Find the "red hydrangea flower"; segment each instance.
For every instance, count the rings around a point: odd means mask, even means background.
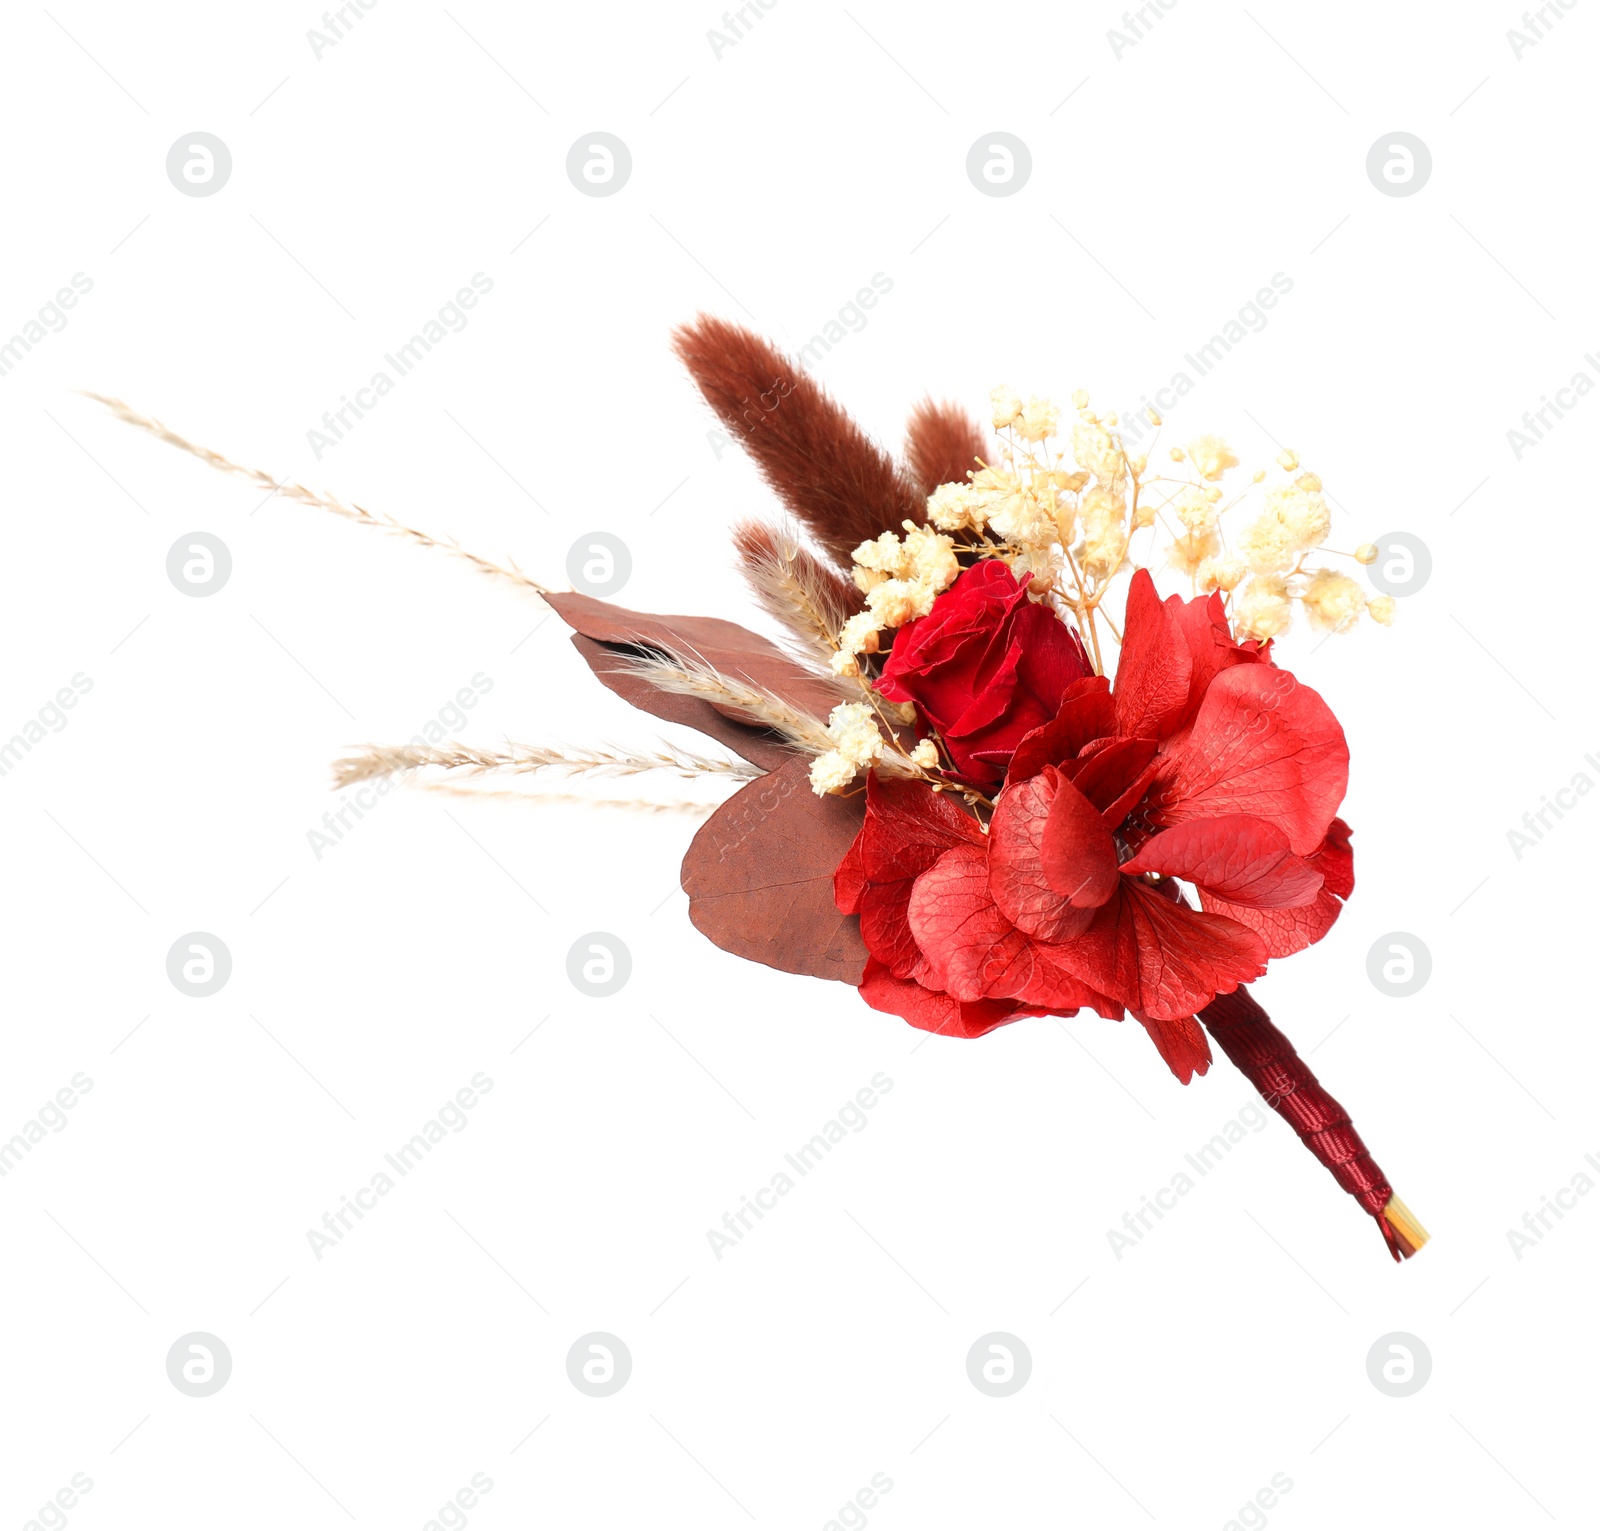
[[[1011,756],[1025,735],[1053,718],[1069,685],[1093,672],[1080,637],[1027,594],[1027,589],[1001,560],[983,559],[964,571],[927,614],[899,630],[877,688],[893,702],[914,702],[921,716],[942,735],[960,777],[986,790],[1000,784]]]
[[[860,989],[867,1002],[926,1029],[973,1037],[1026,1014],[1072,1014],[1084,1006],[1119,1020],[1125,1009],[1141,1021],[1179,1079],[1207,1071],[1211,1056],[1195,1012],[1264,973],[1267,959],[1300,950],[1325,934],[1354,886],[1348,827],[1335,816],[1346,787],[1349,754],[1341,727],[1319,695],[1273,663],[1263,648],[1231,638],[1219,597],[1161,602],[1146,571],[1132,580],[1117,684],[1089,675],[1069,683],[1054,717],[1016,741],[989,829],[924,783],[870,779],[864,825],[834,880],[839,908],[858,914],[871,961]],[[1200,908],[1190,907],[1176,882],[1193,885]]]

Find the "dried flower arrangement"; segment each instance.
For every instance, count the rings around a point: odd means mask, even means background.
[[[1338,556],[1325,547],[1332,522],[1320,479],[1288,452],[1241,484],[1237,456],[1215,435],[1172,447],[1159,469],[1125,449],[1115,415],[1098,415],[1077,392],[1068,429],[1056,405],[999,387],[990,396],[994,445],[965,410],[924,400],[911,414],[902,462],[881,451],[809,375],[748,329],[705,316],[676,332],[676,350],[721,423],[754,460],[793,521],[737,525],[733,551],[757,601],[785,636],[780,645],[721,618],[640,614],[576,592],[562,592],[386,517],[230,462],[112,399],[100,400],[129,422],[262,487],[453,555],[535,591],[573,628],[573,644],[602,683],[640,709],[718,741],[726,758],[666,746],[658,751],[374,747],[337,764],[338,783],[431,769],[437,786],[492,773],[630,774],[659,770],[742,783],[697,832],[681,870],[693,923],[723,949],[781,970],[850,983],[868,1005],[932,1032],[970,1039],[1029,1016],[1134,1016],[1180,1083],[1209,1071],[1212,1039],[1376,1223],[1397,1261],[1427,1241],[1339,1107],[1250,994],[1248,985],[1328,932],[1354,887],[1350,828],[1338,816],[1350,759],[1343,731],[1324,700],[1277,663],[1273,649],[1299,609],[1315,630],[1393,621],[1393,601],[1312,556],[1375,560],[1370,543]],[[1155,571],[1188,586],[1162,600]]]

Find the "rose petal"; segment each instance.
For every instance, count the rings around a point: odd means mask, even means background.
[[[1045,764],[1058,764],[1076,757],[1084,747],[1094,740],[1110,736],[1115,725],[1115,707],[1108,682],[1104,676],[1087,676],[1068,687],[1054,719],[1026,735],[1017,748],[1010,765],[1009,781],[1022,781],[1034,776]]]
[[[1209,819],[1192,820],[1152,837],[1121,870],[1131,876],[1149,872],[1180,878],[1228,903],[1275,909],[1303,906],[1313,902],[1323,887],[1323,875],[1305,859],[1294,855],[1283,831],[1263,820],[1244,815],[1232,815]]]

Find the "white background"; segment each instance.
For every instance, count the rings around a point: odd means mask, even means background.
[[[80,1070],[94,1086],[0,1183],[0,1526],[23,1526],[78,1472],[94,1485],[66,1515],[74,1527],[423,1526],[477,1472],[493,1479],[471,1525],[822,1527],[878,1472],[894,1483],[866,1517],[876,1527],[1227,1525],[1280,1472],[1293,1489],[1242,1525],[1592,1524],[1595,1195],[1518,1256],[1506,1233],[1600,1154],[1591,962],[1598,801],[1580,804],[1518,859],[1506,834],[1600,750],[1594,690],[1592,397],[1517,461],[1505,433],[1600,345],[1593,281],[1594,9],[1580,4],[1518,60],[1511,4],[1215,7],[1185,0],[1117,58],[1115,6],[777,5],[718,58],[711,5],[380,4],[318,60],[313,5],[58,4],[5,19],[2,340],[80,271],[94,288],[0,383],[4,528],[0,736],[10,737],[80,671],[94,688],[0,783],[6,977],[0,1133],[16,1132]],[[929,1039],[832,986],[738,962],[691,929],[676,874],[695,816],[394,794],[318,860],[309,845],[345,745],[409,738],[480,671],[494,682],[464,733],[477,742],[651,743],[659,728],[598,687],[537,600],[469,569],[209,472],[69,391],[113,392],[233,457],[325,486],[562,584],[571,543],[605,529],[632,549],[625,605],[750,619],[724,530],[773,504],[749,465],[708,442],[709,415],[668,353],[669,327],[706,308],[801,346],[878,271],[893,290],[815,370],[890,445],[923,390],[979,402],[994,383],[1130,406],[1281,271],[1293,292],[1171,415],[1177,435],[1220,429],[1252,463],[1292,444],[1336,498],[1338,546],[1403,529],[1429,545],[1435,573],[1387,631],[1285,641],[1281,657],[1330,699],[1350,735],[1358,890],[1330,937],[1258,985],[1435,1240],[1398,1269],[1367,1220],[1273,1117],[1119,1261],[1106,1235],[1252,1098],[1227,1061],[1183,1090],[1131,1023],[1026,1021],[978,1042]],[[493,292],[346,440],[316,460],[305,433],[479,270]],[[825,1163],[719,1262],[706,1234],[880,1070],[894,1087]],[[494,1086],[425,1163],[319,1261],[306,1235],[479,1070]],[[1031,146],[1032,180],[1012,198],[980,197],[963,170],[973,140],[1001,128]],[[230,146],[233,177],[214,198],[179,196],[163,169],[170,144],[200,129]],[[598,129],[630,145],[633,177],[613,198],[582,197],[564,174],[569,145]],[[1364,170],[1373,140],[1398,128],[1430,146],[1433,177],[1415,197],[1380,196]],[[968,1346],[994,1329],[1022,1337],[1034,1358],[1028,1386],[992,1400],[967,1381]],[[625,942],[634,976],[613,999],[585,998],[566,979],[566,951],[591,930]],[[228,986],[198,1001],[167,981],[168,947],[198,929],[232,950]],[[626,1341],[633,1378],[604,1400],[567,1381],[567,1349],[594,1329]],[[232,550],[228,586],[193,600],[167,580],[168,547],[201,529]],[[233,1376],[202,1400],[167,1381],[167,1349],[192,1330],[225,1340]],[[1432,951],[1427,987],[1396,1001],[1367,980],[1368,948],[1395,930]],[[1402,1400],[1368,1382],[1367,1351],[1393,1330],[1426,1343],[1432,1379]]]

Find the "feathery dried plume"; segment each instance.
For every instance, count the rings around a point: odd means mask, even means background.
[[[747,519],[736,524],[732,533],[741,571],[761,606],[793,636],[803,658],[831,677],[831,660],[838,647],[837,635],[847,618],[863,607],[862,595],[855,585],[801,546],[795,530]]]
[[[923,496],[931,495],[942,483],[966,483],[968,471],[978,467],[986,448],[984,433],[977,420],[959,405],[926,397],[914,407],[908,423],[904,453],[910,475]]]
[[[501,773],[522,774],[548,770],[566,775],[627,776],[664,770],[688,780],[712,775],[742,781],[764,774],[755,766],[738,759],[712,757],[663,742],[657,751],[643,752],[604,748],[592,750],[513,744],[500,749],[485,749],[453,741],[441,747],[383,745],[370,747],[334,763],[335,785],[341,788],[372,779],[423,768],[438,768],[470,777]]]
[[[742,714],[747,721],[772,729],[794,746],[815,755],[833,748],[825,722],[805,713],[773,692],[746,680],[728,676],[703,661],[687,656],[645,654],[628,658],[626,667],[657,689],[671,693],[699,697]]]
[[[153,417],[141,413],[120,400],[86,390],[78,390],[84,396],[102,404],[118,418],[191,455],[219,472],[242,477],[273,493],[405,539],[417,545],[438,550],[467,561],[482,572],[504,578],[542,595],[549,589],[524,574],[513,563],[501,564],[471,552],[452,539],[441,539],[404,524],[385,513],[375,513],[287,479],[276,479],[262,470],[241,465],[208,448],[187,440]]]
[[[745,328],[706,314],[674,331],[673,346],[706,399],[795,517],[843,567],[855,546],[908,519],[920,525],[925,521],[924,496],[813,379],[765,340]]]

